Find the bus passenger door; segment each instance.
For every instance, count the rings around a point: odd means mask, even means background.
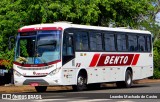
[[[74,51],[73,38],[73,33],[64,33],[63,42],[63,47],[62,56],[63,60],[62,58],[62,64],[64,65],[65,64],[74,58],[75,54]]]

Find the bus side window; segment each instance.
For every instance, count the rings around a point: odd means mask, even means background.
[[[73,36],[68,34],[64,34],[63,45],[63,64],[64,64],[71,60],[74,56],[73,43]]]
[[[137,38],[137,36],[135,35],[128,35],[128,43],[129,51],[135,52],[133,51],[138,51]]]
[[[75,45],[76,49],[77,50],[88,50],[89,49],[88,40],[88,33],[83,31],[78,31],[80,32],[76,32],[75,38],[76,46]]]
[[[127,50],[126,41],[126,35],[124,34],[118,34],[117,37],[117,47],[118,51],[126,51]]]
[[[115,45],[115,38],[114,34],[110,34],[109,32],[109,34],[105,33],[104,37],[105,51],[115,51],[116,50]]]
[[[142,35],[138,37],[138,41],[139,51],[146,51],[145,46],[145,36],[142,36]]]
[[[102,47],[102,34],[98,32],[90,32],[90,49],[93,50],[99,50],[100,51],[101,49],[101,52],[103,48]]]
[[[146,36],[146,46],[147,44],[146,48],[149,53],[151,50],[151,36]]]
[[[68,40],[67,38],[68,42],[67,51],[67,55],[73,55],[73,36],[68,36]]]

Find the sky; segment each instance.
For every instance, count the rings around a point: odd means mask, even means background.
[[[155,19],[160,27],[160,12],[156,14],[156,18]]]

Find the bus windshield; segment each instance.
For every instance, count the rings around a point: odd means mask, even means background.
[[[18,63],[31,64],[41,64],[46,63],[44,64],[58,60],[60,60],[60,53],[61,31],[57,31],[53,30],[55,31],[38,31],[33,34],[29,33],[24,33],[26,34],[21,33],[19,38],[18,39],[16,46],[16,52],[15,61],[20,62]]]

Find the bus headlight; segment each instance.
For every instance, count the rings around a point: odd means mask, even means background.
[[[57,68],[50,72],[49,75],[52,75],[50,76],[54,75],[60,71],[61,67],[59,68]]]
[[[14,70],[14,75],[18,76],[18,77],[22,76],[18,71]]]

